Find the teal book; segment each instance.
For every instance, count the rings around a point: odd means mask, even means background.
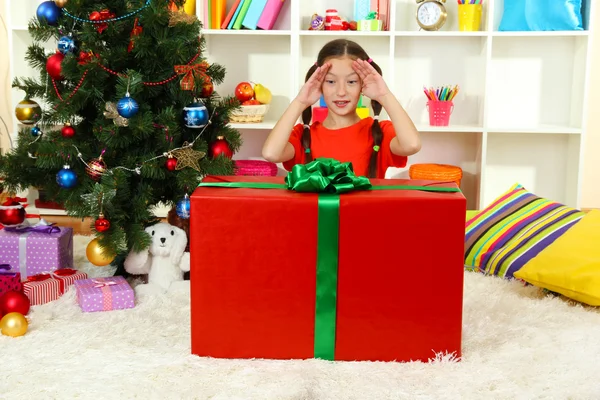
[[[258,22],[266,5],[267,0],[252,0],[251,4],[242,23],[243,27],[248,28],[246,29],[256,30]]]
[[[236,10],[227,27],[227,29],[232,29],[235,22],[237,18],[245,0],[241,0],[238,4]]]

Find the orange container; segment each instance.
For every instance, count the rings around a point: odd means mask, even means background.
[[[450,165],[429,163],[431,164],[415,164],[410,166],[409,171],[409,176],[411,179],[434,180],[448,182],[455,182],[460,187],[462,177],[463,173],[461,167]]]

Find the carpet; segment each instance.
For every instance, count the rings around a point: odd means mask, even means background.
[[[597,310],[545,295],[538,289],[474,273],[465,273],[463,359],[459,361],[447,356],[433,356],[430,363],[329,362],[318,360],[277,361],[267,360],[229,360],[200,358],[190,354],[189,285],[183,284],[166,294],[138,293],[135,309],[97,313],[82,313],[76,302],[74,287],[55,302],[31,308],[29,332],[21,338],[0,337],[1,370],[0,399],[214,399],[275,399],[279,400],[346,399],[590,399],[600,397],[597,362],[600,354],[600,314]],[[75,266],[93,276],[110,276],[113,270],[91,266],[85,259],[85,247],[90,238],[75,236]]]

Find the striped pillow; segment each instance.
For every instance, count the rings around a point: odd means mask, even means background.
[[[584,216],[583,212],[529,193],[522,185],[516,184],[508,191],[496,199],[486,208],[474,216],[466,222],[464,261],[466,269],[507,278],[513,278],[513,274],[521,268],[531,259],[568,230]]]

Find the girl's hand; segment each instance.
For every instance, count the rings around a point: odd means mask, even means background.
[[[391,92],[382,77],[369,62],[358,59],[352,62],[352,66],[354,70],[360,77],[362,84],[362,91],[365,96],[373,100],[380,102],[380,99]]]
[[[324,81],[326,75],[331,65],[331,64],[325,62],[322,66],[318,67],[310,78],[306,82],[301,89],[299,93],[295,99],[307,107],[312,105],[319,100],[322,94],[322,85]]]

